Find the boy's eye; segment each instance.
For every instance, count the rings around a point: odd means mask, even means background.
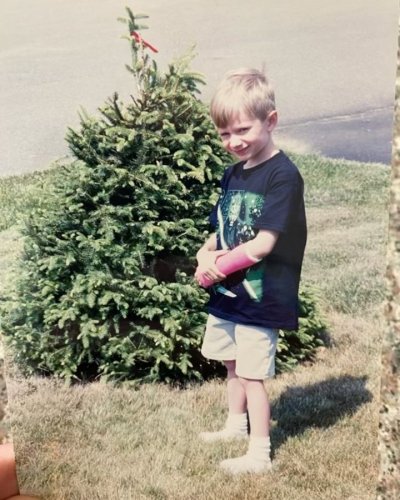
[[[227,133],[220,133],[221,140],[222,139],[227,139],[229,136],[229,134]]]
[[[239,133],[246,133],[249,129],[249,127],[244,127],[239,129]]]

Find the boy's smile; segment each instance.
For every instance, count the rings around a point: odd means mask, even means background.
[[[273,142],[271,134],[277,123],[277,115],[276,111],[272,111],[264,121],[257,118],[251,118],[245,115],[241,115],[225,128],[217,128],[223,144],[224,148],[229,152],[245,163],[244,168],[250,168],[255,166],[272,157],[277,151]]]

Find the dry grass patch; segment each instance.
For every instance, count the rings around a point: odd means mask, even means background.
[[[385,213],[383,205],[373,210],[369,207],[353,208],[344,207],[332,208],[318,208],[309,210],[309,232],[311,236],[308,241],[305,255],[303,275],[307,281],[314,284],[322,291],[327,310],[344,312],[355,315],[365,312],[369,312],[384,299],[384,281],[387,229]]]
[[[54,380],[35,378],[24,380],[13,374],[9,382],[9,395],[21,483],[25,489],[40,494],[47,500],[139,500],[143,499],[200,500],[227,498],[231,500],[344,500],[365,500],[374,498],[379,466],[377,453],[380,363],[380,344],[387,217],[383,192],[388,177],[380,166],[361,166],[312,158],[304,159],[309,202],[308,214],[309,232],[303,275],[305,281],[318,285],[329,325],[330,346],[318,349],[315,361],[298,367],[295,371],[280,375],[266,384],[272,405],[271,437],[275,467],[272,473],[258,476],[229,477],[218,470],[219,460],[244,453],[247,443],[204,444],[197,439],[198,432],[220,428],[225,419],[225,383],[214,381],[180,390],[163,385],[138,386],[134,384],[116,387],[99,383],[70,387]],[[11,262],[20,242],[10,240],[12,233],[2,233],[0,240],[0,278],[6,276],[7,258]]]
[[[20,461],[20,480],[26,487],[44,495],[45,499],[198,499],[229,498],[268,499],[307,498],[314,499],[373,498],[377,469],[376,445],[378,418],[377,402],[379,374],[379,351],[371,352],[371,346],[378,343],[378,322],[336,314],[330,318],[337,345],[319,350],[316,363],[302,366],[291,373],[286,373],[267,383],[272,405],[273,416],[271,437],[275,464],[274,472],[264,476],[246,476],[232,479],[216,469],[220,460],[246,452],[246,443],[204,444],[196,437],[201,430],[218,428],[225,420],[225,384],[215,381],[181,390],[162,385],[148,385],[135,388],[119,387],[97,383],[84,386],[68,387],[54,380],[34,378],[27,380],[13,379],[9,385],[17,451]]]

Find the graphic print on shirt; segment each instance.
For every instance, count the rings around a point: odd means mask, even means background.
[[[253,228],[254,223],[261,214],[264,203],[264,196],[260,194],[248,192],[243,190],[231,190],[222,193],[218,208],[218,224],[217,233],[222,249],[231,249],[254,238],[256,234]],[[250,298],[258,302],[262,299],[263,287],[262,287],[264,272],[264,260],[244,270],[236,272],[228,277],[225,282],[226,286],[233,291],[238,286],[243,286],[248,294]]]

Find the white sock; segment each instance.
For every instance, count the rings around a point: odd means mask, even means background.
[[[204,441],[208,442],[212,442],[222,440],[226,440],[238,438],[240,439],[247,438],[247,413],[239,414],[235,414],[229,413],[224,427],[222,430],[214,432],[204,432],[200,433],[200,438]]]
[[[270,437],[254,437],[250,436],[249,447],[247,453],[243,456],[225,460],[220,463],[220,467],[231,474],[236,474],[248,472],[257,473],[265,472],[271,470],[270,447]]]

